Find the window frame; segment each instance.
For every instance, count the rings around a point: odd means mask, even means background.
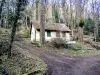
[[[51,31],[47,31],[47,37],[51,37]]]

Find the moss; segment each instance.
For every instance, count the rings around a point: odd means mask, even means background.
[[[0,67],[2,67],[8,70],[8,73],[10,73],[10,75],[13,75],[15,70],[16,65],[13,63],[11,59],[6,59],[6,61],[5,59],[1,65],[0,63]]]
[[[4,69],[8,69],[7,70],[10,75],[21,75],[26,74],[27,75],[35,71],[36,71],[40,70],[41,72],[41,73],[45,71],[47,66],[42,60],[37,57],[33,56],[32,58],[18,54],[17,53],[17,57],[15,54],[12,58],[13,59],[8,59],[5,57],[1,57],[3,61],[1,65],[0,66],[1,67],[6,68]],[[37,75],[39,75],[38,73]]]
[[[35,41],[31,42],[33,45],[38,46],[39,46],[39,41],[37,41],[33,40]]]
[[[25,38],[30,38],[30,29],[27,29],[25,33]]]

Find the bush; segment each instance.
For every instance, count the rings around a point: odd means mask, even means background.
[[[84,35],[89,35],[89,32],[88,31],[84,31]]]
[[[83,19],[81,19],[79,23],[79,26],[82,27],[85,25],[85,20]]]
[[[84,34],[86,35],[90,35],[88,34],[94,33],[94,29],[95,25],[94,21],[90,18],[86,19],[84,27]]]
[[[30,29],[27,29],[25,34],[25,38],[30,38]]]
[[[72,44],[68,46],[69,48],[69,49],[77,51],[77,50],[81,50],[81,46],[78,44]]]
[[[96,41],[99,42],[100,40],[100,35],[97,35],[96,37]]]
[[[33,45],[38,46],[39,46],[39,42],[34,40],[32,43]]]
[[[65,23],[63,19],[60,18],[60,23]]]
[[[59,48],[64,48],[68,47],[65,40],[64,40],[60,38],[55,38],[57,39],[53,39],[50,43],[52,47]]]

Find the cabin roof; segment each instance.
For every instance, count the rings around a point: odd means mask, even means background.
[[[60,31],[67,32],[68,31],[72,31],[69,29],[70,28],[65,25],[66,24],[55,23],[45,23],[45,30]],[[32,24],[36,29],[40,29],[40,23],[38,22],[33,22],[33,24]]]

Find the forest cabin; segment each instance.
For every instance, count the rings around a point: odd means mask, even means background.
[[[55,38],[61,38],[67,41],[71,40],[70,39],[70,31],[71,31],[65,24],[53,23],[46,23],[45,26],[45,39],[46,41],[50,41]],[[37,40],[35,41],[40,41],[40,26],[39,22],[34,22],[33,21],[32,25],[31,29],[32,27],[31,32],[31,41]]]

